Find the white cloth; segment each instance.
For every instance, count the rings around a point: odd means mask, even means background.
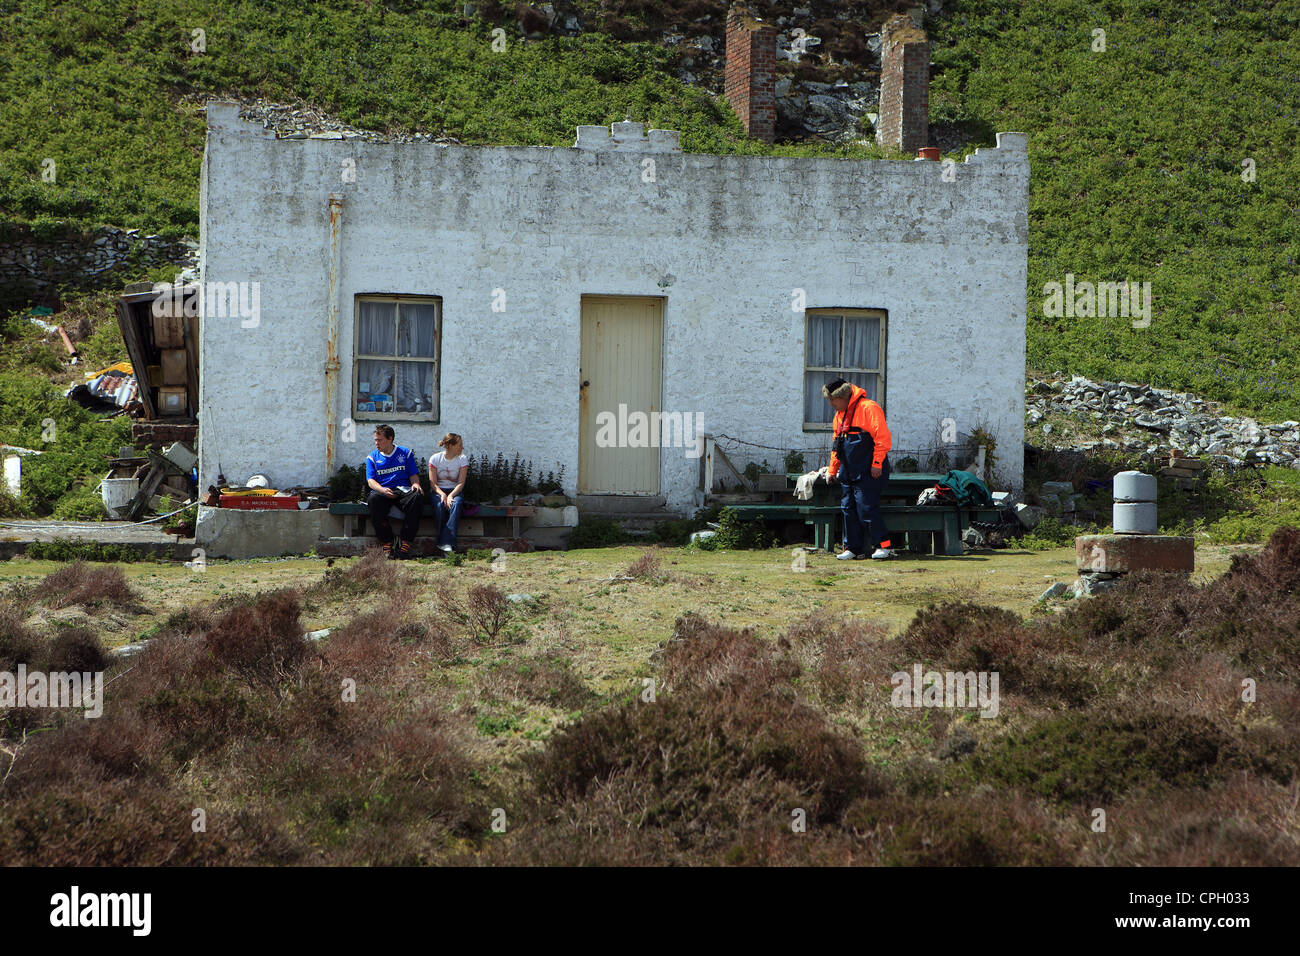
[[[810,500],[813,496],[813,486],[817,479],[821,476],[828,470],[824,468],[818,470],[803,474],[796,480],[795,497],[801,500]]]
[[[446,458],[445,452],[440,451],[430,458],[430,466],[436,470],[438,488],[445,490],[455,489],[461,468],[469,464],[468,458],[462,452],[449,462]]]

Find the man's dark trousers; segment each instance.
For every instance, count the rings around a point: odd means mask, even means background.
[[[369,514],[377,536],[381,543],[387,544],[392,541],[394,536],[389,519],[389,511],[395,505],[401,508],[404,516],[401,536],[404,541],[411,542],[416,538],[424,504],[424,495],[420,488],[416,487],[404,495],[397,491],[397,497],[392,498],[373,490],[368,500]]]
[[[889,460],[884,458],[880,478],[871,478],[869,467],[854,477],[849,476],[847,467],[841,470],[842,492],[841,506],[844,522],[845,548],[855,554],[868,554],[879,548],[882,540],[889,540],[889,535],[880,506],[880,498],[891,471]],[[864,547],[869,539],[870,549]]]

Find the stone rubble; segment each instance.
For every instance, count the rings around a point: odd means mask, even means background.
[[[283,104],[259,98],[239,101],[241,118],[263,123],[263,128],[274,132],[279,139],[357,139],[374,143],[399,143],[426,142],[441,145],[459,144],[459,140],[450,136],[436,136],[425,133],[400,133],[388,134],[353,127],[322,111],[301,103]]]
[[[1126,382],[1096,381],[1078,375],[1056,379],[1028,379],[1026,424],[1033,428],[1051,414],[1085,419],[1091,427],[1101,426],[1102,439],[1053,446],[1083,451],[1098,449],[1121,450],[1154,458],[1170,448],[1192,457],[1209,457],[1213,465],[1233,470],[1252,464],[1272,464],[1300,469],[1300,421],[1262,423],[1255,420],[1217,414],[1215,404],[1187,393]],[[1045,423],[1044,433],[1053,435]]]

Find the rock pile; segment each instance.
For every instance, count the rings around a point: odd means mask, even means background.
[[[456,138],[448,136],[436,136],[424,133],[404,133],[388,134],[353,127],[317,109],[301,103],[284,104],[262,99],[240,101],[240,117],[262,123],[264,128],[273,131],[279,139],[358,139],[368,142],[389,143],[427,142],[444,145],[460,143]]]
[[[1174,449],[1191,456],[1209,456],[1215,465],[1232,469],[1255,463],[1268,463],[1300,469],[1300,421],[1269,423],[1217,414],[1214,404],[1186,393],[1125,382],[1095,381],[1077,375],[1065,380],[1030,379],[1027,385],[1027,425],[1036,426],[1051,413],[1086,419],[1101,426],[1102,439],[1062,446],[1084,451],[1100,448],[1137,452],[1154,457],[1163,450]],[[1044,429],[1050,439],[1050,422]]]

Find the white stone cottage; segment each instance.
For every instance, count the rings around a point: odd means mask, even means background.
[[[322,484],[342,463],[360,464],[371,448],[374,424],[393,423],[401,443],[428,457],[445,431],[461,433],[470,454],[518,454],[544,469],[563,469],[566,494],[661,497],[669,510],[687,514],[696,506],[701,470],[692,429],[776,448],[829,447],[829,410],[819,386],[837,374],[863,385],[884,406],[897,448],[932,446],[945,417],[964,433],[985,424],[997,437],[1002,485],[1019,487],[1024,420],[1028,167],[1026,136],[1009,132],[962,163],[684,154],[675,133],[630,123],[579,128],[575,148],[376,144],[353,139],[279,139],[230,105],[212,103],[202,172],[200,257],[203,283],[248,283],[257,314],[217,316],[209,295],[201,325],[200,484],[214,484],[219,464],[231,480],[262,471],[278,486]],[[628,421],[636,411],[682,417],[688,427],[665,447],[620,447],[607,425],[622,404]]]

